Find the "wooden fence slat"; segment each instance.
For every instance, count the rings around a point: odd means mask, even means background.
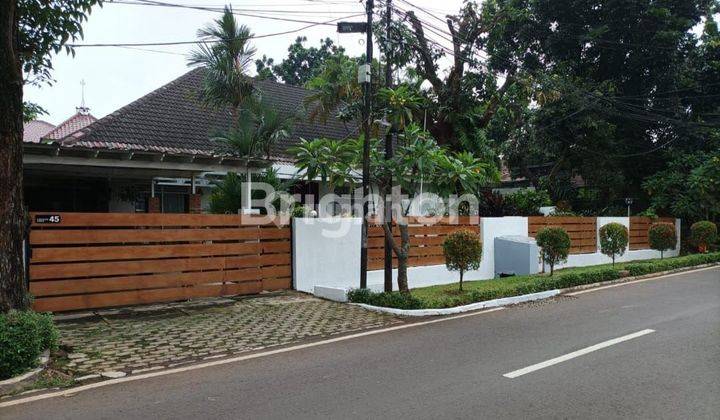
[[[163,245],[143,246],[118,246],[38,248],[33,251],[33,263],[54,262],[120,260],[190,257],[238,255],[256,253],[260,247],[254,243],[222,243],[218,244]]]
[[[179,228],[161,229],[154,227],[146,229],[100,229],[96,230],[80,229],[64,229],[32,230],[30,236],[31,243],[37,245],[101,244],[122,243],[137,243],[199,241],[217,240],[217,241],[258,239],[258,227],[222,228]]]
[[[252,268],[241,270],[213,271],[190,273],[170,273],[141,276],[130,276],[65,280],[35,281],[30,283],[30,291],[36,297],[106,292],[127,290],[190,286],[211,283],[245,281],[250,280],[255,281],[259,280],[260,274],[259,269]]]

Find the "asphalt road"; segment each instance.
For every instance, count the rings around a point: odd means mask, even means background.
[[[720,268],[703,271],[606,289],[541,303],[522,305],[492,312],[382,333],[240,362],[84,391],[70,397],[58,397],[0,409],[1,419],[102,419],[309,418],[617,418],[720,419]],[[511,379],[502,375],[581,350],[586,348],[586,353]],[[641,331],[645,335],[624,337]],[[608,341],[624,336],[623,342]]]

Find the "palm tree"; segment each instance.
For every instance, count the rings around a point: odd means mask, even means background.
[[[345,122],[353,121],[359,116],[362,99],[362,89],[357,80],[357,63],[343,54],[327,59],[321,73],[307,83],[306,87],[314,92],[305,99],[305,105],[310,108],[309,117],[311,121],[318,119],[324,123],[333,113],[337,113],[340,119]]]
[[[310,141],[302,139],[300,144],[287,150],[296,158],[296,166],[299,171],[305,171],[305,177],[308,181],[312,181],[319,177],[322,182],[327,184],[331,190],[349,183],[353,185],[352,166],[355,156],[352,142],[341,141],[330,139],[321,138]]]
[[[283,115],[274,107],[261,98],[253,103],[251,109],[254,119],[254,132],[259,146],[264,153],[266,158],[270,158],[273,147],[278,141],[289,137],[293,127],[294,118]]]
[[[230,106],[234,121],[237,120],[238,108],[253,96],[253,86],[247,71],[252,62],[256,50],[249,42],[253,35],[248,27],[237,23],[230,7],[226,6],[222,16],[198,31],[198,37],[202,40],[198,44],[197,49],[192,52],[189,59],[189,65],[206,68],[201,94],[201,98],[206,106],[218,108]]]

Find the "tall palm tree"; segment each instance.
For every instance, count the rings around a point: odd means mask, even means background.
[[[250,78],[247,74],[248,69],[252,62],[256,50],[249,42],[253,35],[248,27],[237,22],[230,7],[226,6],[222,16],[198,31],[198,36],[201,40],[196,49],[190,54],[189,65],[206,68],[201,94],[201,98],[206,106],[218,108],[230,106],[234,121],[238,118],[238,108],[252,97],[254,89]]]

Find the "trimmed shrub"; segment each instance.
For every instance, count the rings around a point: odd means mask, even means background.
[[[625,265],[625,269],[633,276],[645,275],[657,272],[672,270],[681,268],[713,263],[720,262],[720,253],[710,253],[708,254],[696,254],[673,258],[666,260],[633,263]]]
[[[707,252],[708,245],[713,243],[717,237],[717,226],[713,223],[709,221],[699,221],[690,226],[692,244],[697,247],[699,252],[703,253]]]
[[[465,271],[478,269],[480,265],[482,256],[482,244],[480,240],[479,235],[468,230],[459,230],[447,236],[443,243],[443,250],[446,262],[446,267],[451,271],[459,271],[460,277],[459,286],[459,290],[463,291],[463,278]]]
[[[615,265],[616,256],[622,256],[625,252],[628,242],[628,229],[623,225],[619,223],[610,223],[601,227],[599,231],[600,247],[602,253],[612,258],[612,264]]]
[[[663,257],[664,250],[674,249],[676,245],[677,241],[675,225],[668,223],[653,223],[648,230],[649,244],[652,249],[657,250],[661,252],[661,260]]]
[[[366,289],[351,289],[347,295],[349,301],[355,303],[362,303],[374,306],[383,307],[388,307],[402,309],[420,309],[424,306],[421,301],[413,296],[409,293],[393,292],[383,292],[379,293]]]
[[[550,265],[550,275],[552,276],[554,272],[554,266],[558,263],[566,260],[571,246],[571,241],[567,233],[563,228],[557,227],[546,227],[539,230],[536,236],[537,245],[542,249],[542,258],[544,262]]]
[[[44,350],[57,348],[58,332],[53,323],[52,315],[47,313],[40,313],[29,311],[12,311],[5,314],[0,314],[0,380],[10,378],[36,366],[39,356]]]

